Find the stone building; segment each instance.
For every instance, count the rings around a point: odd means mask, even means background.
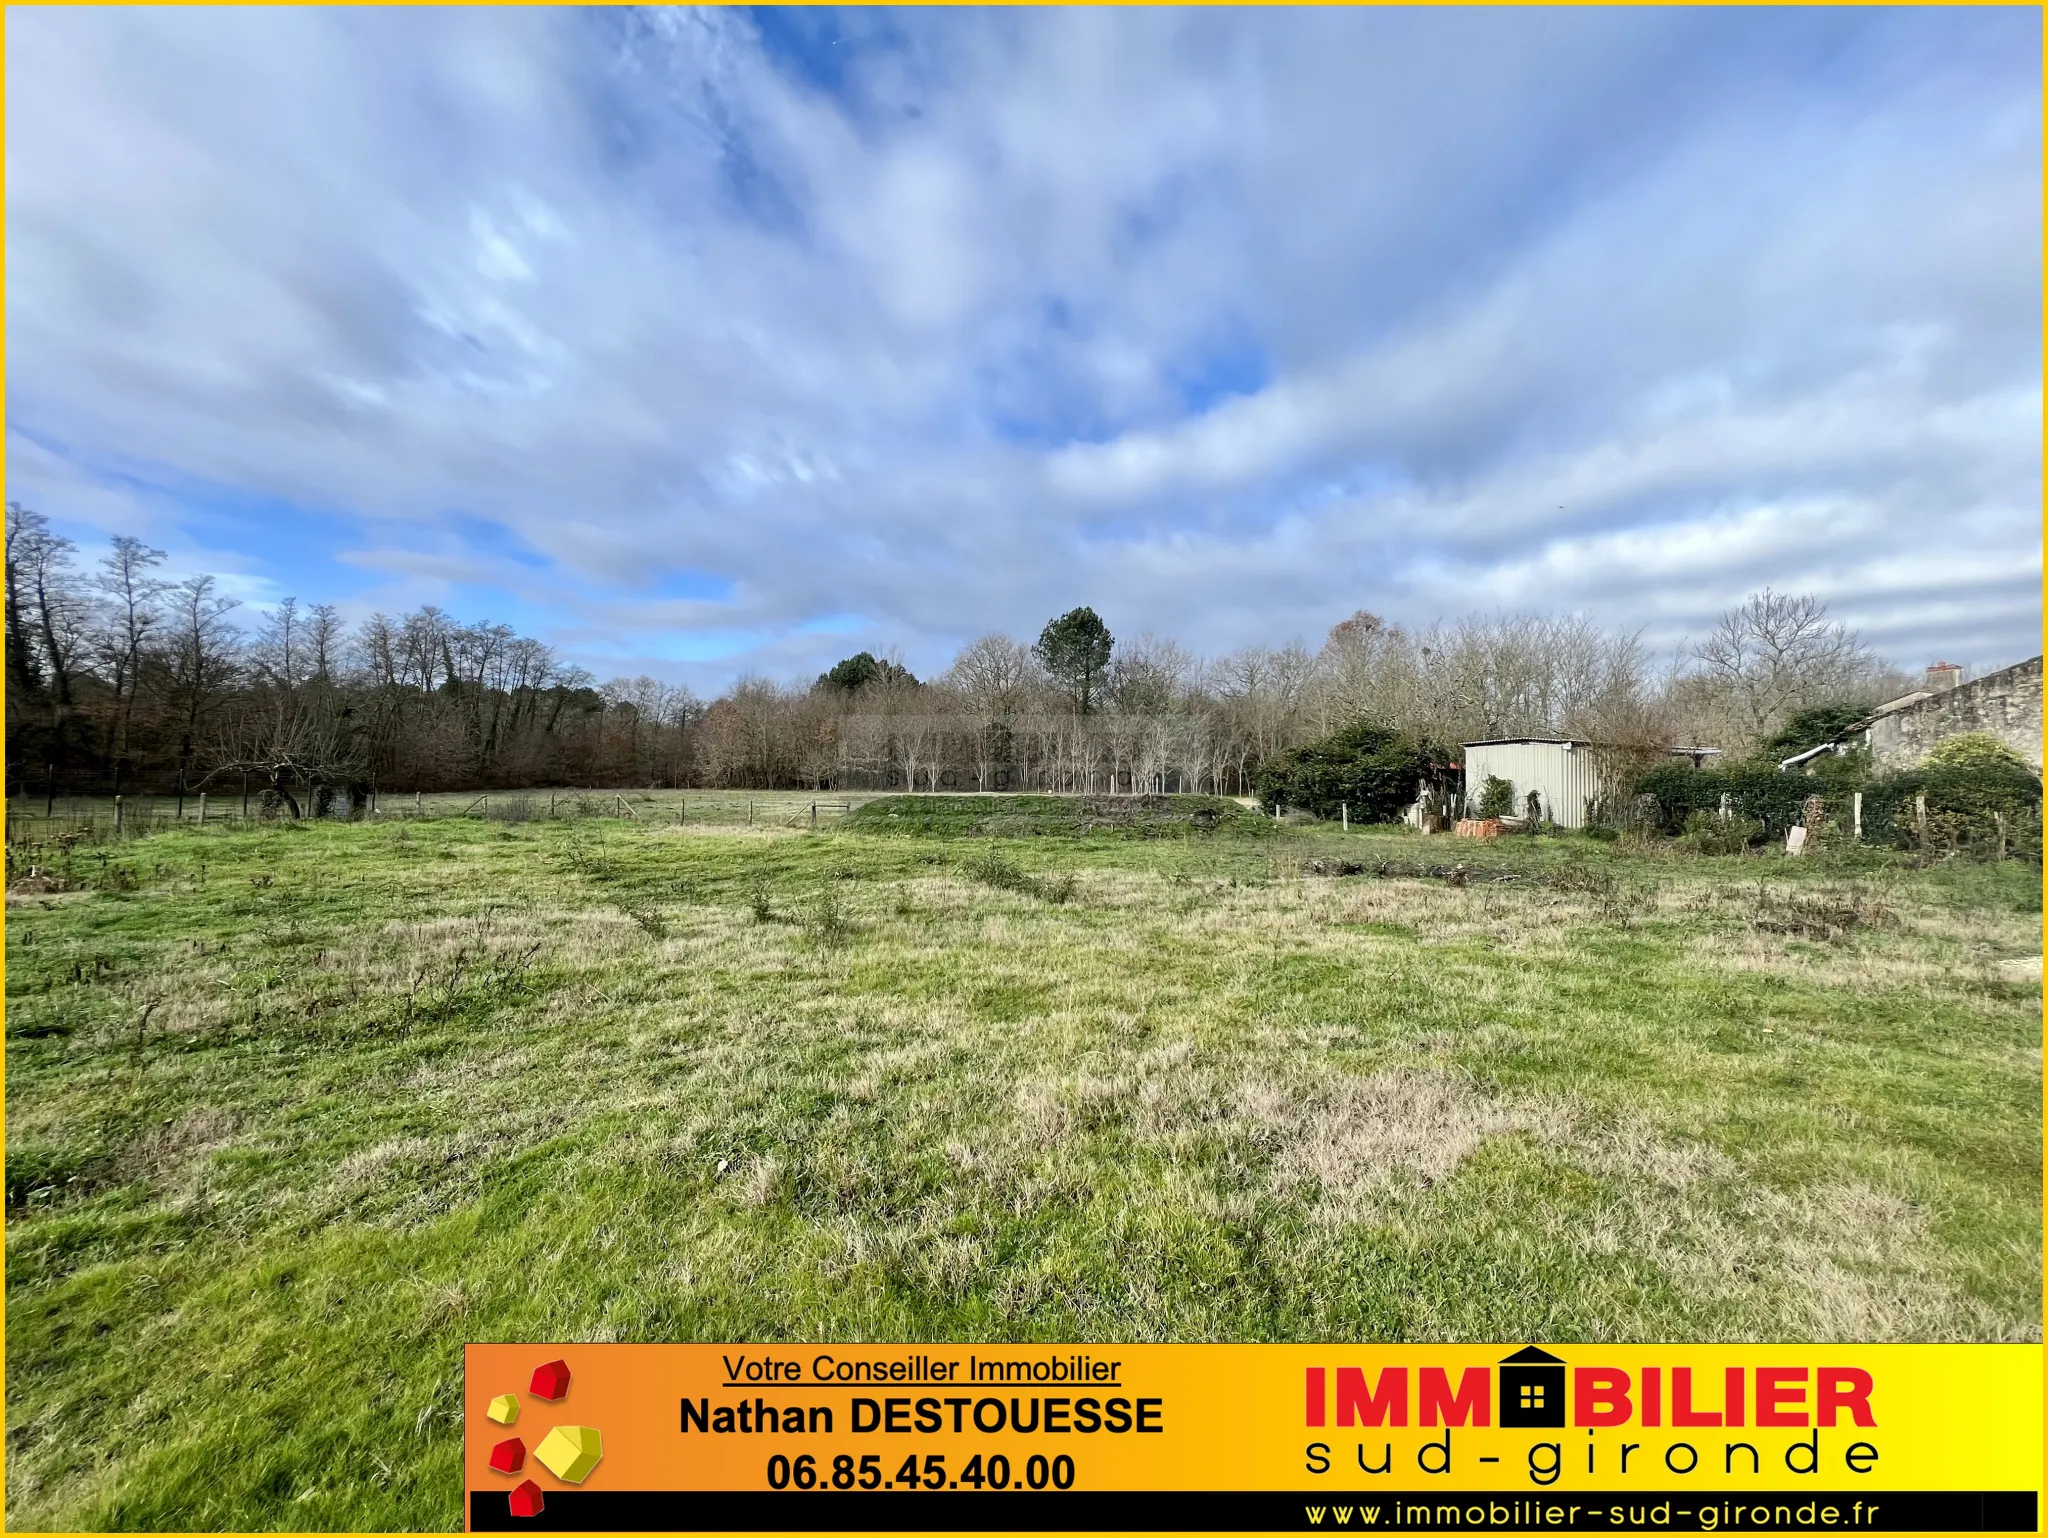
[[[1963,683],[1960,669],[1942,662],[1928,668],[1924,688],[1881,706],[1844,739],[1852,745],[1858,733],[1870,749],[1873,767],[1882,774],[1917,767],[1940,742],[1967,733],[1989,733],[2010,747],[2038,771],[2042,765],[2043,657],[2037,657]]]

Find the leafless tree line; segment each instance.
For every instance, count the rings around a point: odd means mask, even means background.
[[[1904,690],[1905,678],[1873,655],[1816,600],[1765,592],[1724,616],[1709,637],[1659,662],[1636,634],[1607,632],[1585,616],[1475,615],[1412,632],[1361,611],[1332,629],[1320,648],[1252,646],[1212,659],[1198,658],[1174,640],[1145,636],[1113,654],[1104,708],[1084,715],[1037,664],[1032,649],[1005,635],[987,635],[965,648],[942,676],[923,684],[897,673],[848,691],[746,678],[706,711],[698,740],[698,773],[708,784],[850,786],[920,790],[1187,791],[1246,794],[1261,761],[1364,717],[1442,745],[1516,736],[1568,736],[1647,756],[1681,744],[1745,753],[1799,709],[1854,700],[1875,702]]]
[[[433,607],[347,626],[334,606],[284,602],[246,627],[213,577],[162,578],[163,553],[119,536],[88,570],[42,515],[9,503],[6,531],[7,746],[10,794],[190,790],[251,782],[291,815],[358,806],[374,787],[388,792],[553,784],[780,786],[1125,793],[1140,791],[1247,792],[1262,761],[1364,716],[1441,744],[1524,735],[1564,735],[1649,751],[1680,742],[1744,752],[1801,708],[1898,693],[1905,685],[1814,599],[1762,593],[1724,617],[1709,636],[1660,663],[1634,634],[1609,632],[1583,616],[1476,615],[1411,631],[1361,611],[1332,629],[1319,648],[1252,646],[1209,660],[1150,634],[1115,647],[1098,697],[1084,710],[1023,642],[990,634],[965,647],[941,676],[921,683],[898,664],[873,667],[857,687],[743,677],[707,708],[685,689],[644,677],[600,683],[538,642],[492,622],[462,624]]]

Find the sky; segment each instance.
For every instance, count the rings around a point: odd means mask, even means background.
[[[991,629],[1031,640],[1050,616],[1087,603],[1122,637],[1149,631],[1206,654],[1321,635],[1360,607],[1409,625],[1473,611],[1579,612],[1668,650],[1761,587],[1818,594],[1890,661],[1998,667],[2041,650],[2042,18],[2038,9],[571,10],[13,8],[6,19],[6,491],[90,549],[123,532],[166,550],[172,572],[211,571],[255,613],[288,594],[360,616],[435,603],[465,619],[502,619],[600,675],[650,673],[713,695],[743,672],[805,678],[852,651],[893,649],[924,674]]]

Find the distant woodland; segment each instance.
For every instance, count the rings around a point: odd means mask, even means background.
[[[251,783],[283,815],[346,814],[371,793],[556,785],[893,788],[920,790],[1249,791],[1262,762],[1363,720],[1443,746],[1493,737],[1556,734],[1648,750],[1679,743],[1751,753],[1804,714],[1869,705],[1909,686],[1812,597],[1760,592],[1668,659],[1583,615],[1479,614],[1411,630],[1359,611],[1311,648],[1297,641],[1202,658],[1169,638],[1121,638],[1089,607],[1053,618],[1029,641],[993,633],[968,644],[940,675],[919,679],[896,657],[858,653],[814,679],[741,678],[714,701],[647,677],[601,681],[502,623],[460,623],[433,606],[347,625],[334,605],[286,601],[259,615],[222,595],[214,577],[163,578],[164,554],[126,536],[91,554],[53,532],[43,514],[9,503],[6,530],[7,791],[10,796],[188,792]]]

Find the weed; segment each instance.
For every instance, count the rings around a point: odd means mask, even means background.
[[[992,845],[977,851],[962,863],[962,871],[971,878],[987,885],[1058,904],[1069,903],[1076,892],[1076,880],[1070,873],[1044,879],[1025,871],[1013,860]]]
[[[664,918],[652,908],[641,906],[626,906],[621,910],[655,941],[665,940],[669,933],[669,928]]]
[[[1809,890],[1773,886],[1761,880],[1755,884],[1748,910],[1748,922],[1754,931],[1821,940],[1834,945],[1847,944],[1860,929],[1897,929],[1900,920],[1885,891],[1874,884],[1855,882]]]
[[[749,874],[747,887],[749,908],[754,922],[760,924],[774,922],[777,917],[771,898],[767,880],[761,872],[755,871]]]
[[[857,932],[857,927],[843,912],[836,892],[830,886],[821,888],[798,920],[800,927],[812,938],[822,944],[834,946],[847,943]]]

